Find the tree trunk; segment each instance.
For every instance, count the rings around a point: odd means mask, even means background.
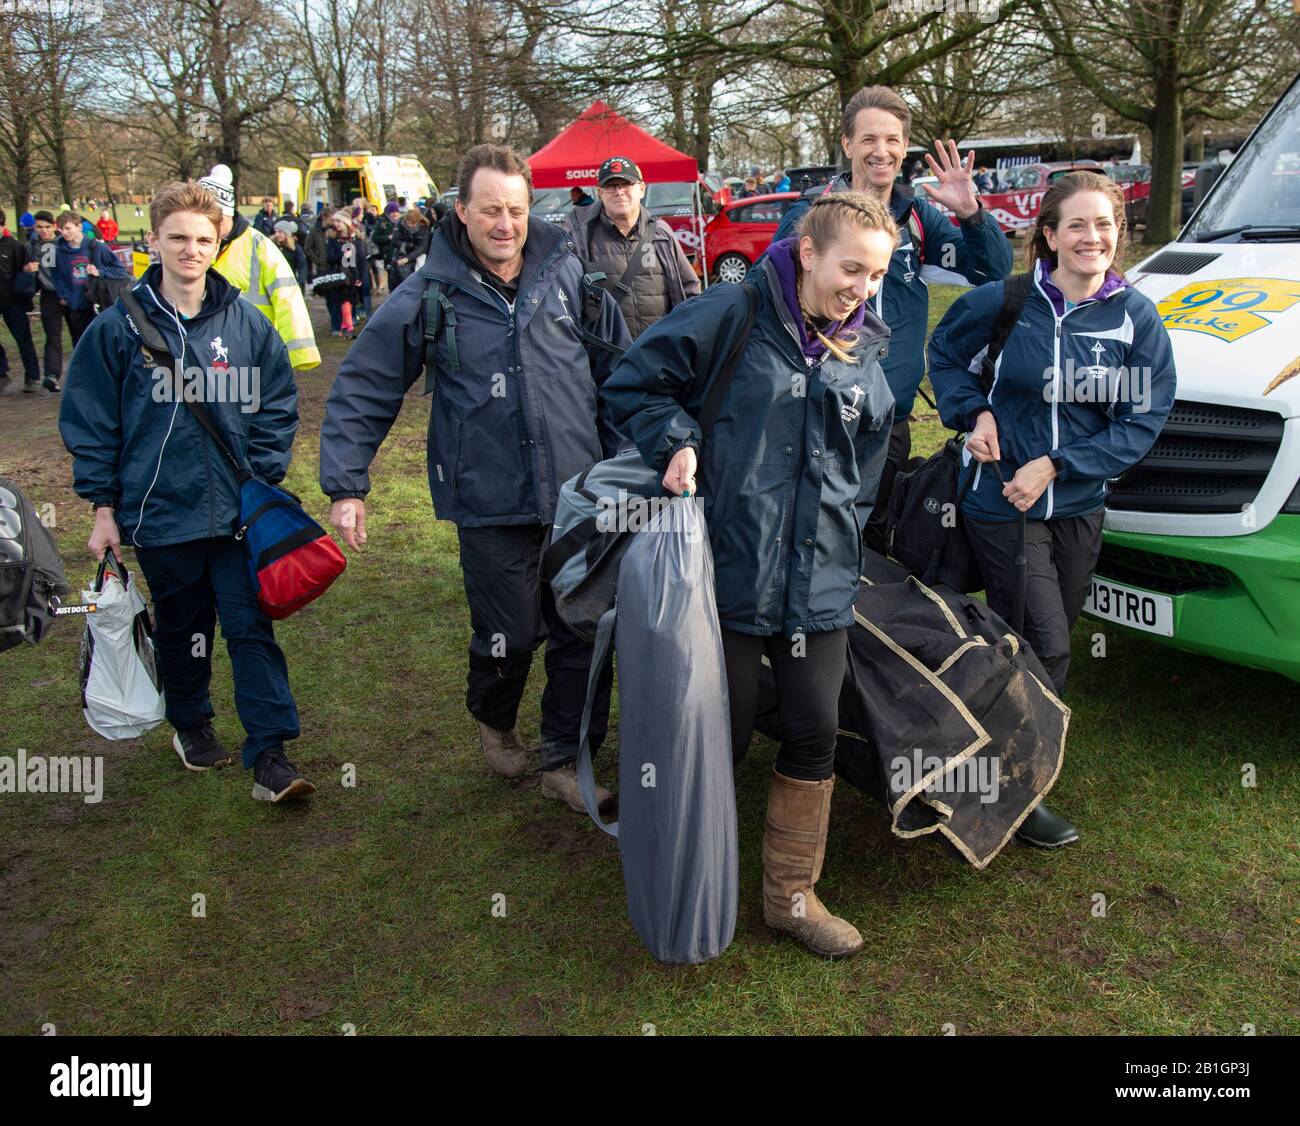
[[[30,114],[11,101],[11,118],[13,126],[13,155],[14,163],[12,178],[16,215],[20,215],[27,211],[30,203],[33,178],[32,170],[33,152],[33,122]]]
[[[1192,127],[1187,131],[1186,144],[1186,159],[1190,162],[1202,162],[1205,158],[1205,146],[1204,131],[1200,126]]]
[[[1155,82],[1155,111],[1152,126],[1152,175],[1147,217],[1145,243],[1161,246],[1173,239],[1181,225],[1181,170],[1184,145],[1181,91],[1179,87],[1176,54],[1172,44],[1165,44],[1165,50]]]
[[[692,98],[692,113],[694,120],[694,132],[693,143],[690,152],[695,158],[701,172],[709,170],[709,156],[712,140],[711,111],[714,85],[711,68],[705,66],[705,75],[697,76],[693,83]]]

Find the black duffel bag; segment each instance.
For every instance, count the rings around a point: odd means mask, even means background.
[[[940,451],[896,476],[886,519],[886,552],[927,585],[941,584],[963,594],[984,590],[984,580],[965,534],[961,506],[978,468],[974,461],[963,467],[963,437],[958,435],[949,438]],[[1006,279],[1003,300],[981,366],[981,383],[986,396],[991,392],[996,361],[1018,319],[1032,285],[1032,274],[1017,274]],[[1023,557],[1024,517],[1021,513],[1021,548],[1018,554]],[[994,461],[990,466],[1002,480],[1002,468]]]
[[[353,280],[347,272],[336,271],[332,273],[319,275],[309,283],[313,294],[320,295],[344,291],[353,285]]]
[[[886,527],[886,552],[928,585],[941,584],[961,593],[971,593],[984,589],[983,577],[965,534],[960,506],[974,478],[976,466],[962,467],[962,440],[949,438],[942,449],[910,470],[897,474],[890,498]]]

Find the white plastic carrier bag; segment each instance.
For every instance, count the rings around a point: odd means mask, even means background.
[[[132,739],[157,726],[166,715],[149,614],[133,580],[120,560],[109,550],[100,566],[92,589],[83,591],[83,602],[95,608],[86,615],[86,627],[81,646],[81,690],[83,713],[89,726],[99,735],[112,740]]]

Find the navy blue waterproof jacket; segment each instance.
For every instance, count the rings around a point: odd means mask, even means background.
[[[92,304],[89,293],[91,278],[86,271],[87,265],[94,265],[105,278],[129,278],[130,274],[117,257],[100,239],[84,237],[79,247],[74,248],[60,235],[56,240],[56,252],[53,280],[58,295],[71,309],[78,310],[86,308]]]
[[[929,317],[928,283],[978,285],[1003,278],[1012,270],[1012,248],[995,220],[982,208],[968,220],[954,226],[947,216],[927,200],[914,198],[911,187],[895,184],[889,208],[902,233],[887,274],[872,303],[876,315],[889,326],[892,336],[889,354],[883,362],[884,371],[895,400],[895,420],[908,418],[925,371],[924,349]],[[794,235],[796,224],[819,193],[809,192],[794,204],[783,218],[772,243]],[[851,187],[851,173],[840,173],[825,187],[824,192],[845,191]],[[917,222],[909,226],[908,215],[914,210]]]
[[[943,422],[955,430],[970,430],[980,412],[991,408],[997,421],[1002,471],[1007,481],[1026,463],[1047,454],[1058,462],[1058,475],[1027,514],[1030,519],[1042,520],[1087,514],[1104,505],[1108,482],[1138,462],[1149,450],[1163,426],[1175,397],[1176,377],[1172,347],[1154,303],[1113,273],[1096,296],[1066,311],[1064,298],[1049,279],[1050,269],[1040,261],[1024,308],[997,360],[990,394],[984,395],[978,374],[1002,303],[1004,282],[989,283],[959,297],[934,331],[929,350],[930,372]],[[990,467],[978,465],[962,511],[979,520],[1010,521],[1019,515],[1002,494],[1002,484]]]
[[[874,505],[888,441],[893,402],[879,360],[886,352],[890,330],[868,310],[855,352],[857,363],[843,363],[827,353],[811,367],[802,354],[799,335],[770,259],[763,259],[749,276],[760,297],[754,325],[710,437],[700,450],[698,480],[713,549],[718,613],[724,628],[755,635],[812,633],[850,626],[860,571],[863,529]],[[683,444],[702,442],[697,417],[708,389],[743,331],[747,307],[741,286],[719,284],[673,310],[639,337],[601,389],[616,426],[634,440],[645,462],[660,471]]]
[[[173,373],[164,378],[144,358],[140,339],[120,300],[93,320],[72,355],[60,408],[59,427],[65,445],[73,455],[74,491],[90,502],[112,504],[123,537],[139,546],[160,546],[234,534],[238,527],[239,495],[235,471],[175,392]],[[275,484],[287,471],[298,421],[296,388],[286,348],[271,322],[220,275],[210,268],[202,307],[194,318],[177,320],[172,305],[158,294],[162,266],[154,264],[131,291],[163,335],[173,355],[192,376],[182,387],[205,388],[202,401],[236,455],[260,478]]]
[[[597,390],[617,358],[609,350],[585,343],[580,333],[583,269],[565,232],[542,220],[530,217],[517,296],[512,308],[496,290],[479,280],[440,227],[433,235],[424,266],[400,285],[369,320],[335,376],[321,435],[320,485],[329,498],[364,497],[371,488],[368,466],[398,415],[405,393],[424,370],[425,289],[436,280],[454,306],[457,362],[453,365],[446,323],[437,337],[436,376],[427,441],[428,474],[436,516],[464,527],[552,523],[560,485],[617,449],[617,436],[607,426],[597,431]],[[619,306],[605,293],[593,333],[622,348],[630,342]]]

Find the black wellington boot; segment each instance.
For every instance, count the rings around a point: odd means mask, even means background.
[[[1025,843],[1044,848],[1057,848],[1079,840],[1079,834],[1075,826],[1049,809],[1044,803],[1040,802],[1021,825],[1016,834],[1017,838]]]

